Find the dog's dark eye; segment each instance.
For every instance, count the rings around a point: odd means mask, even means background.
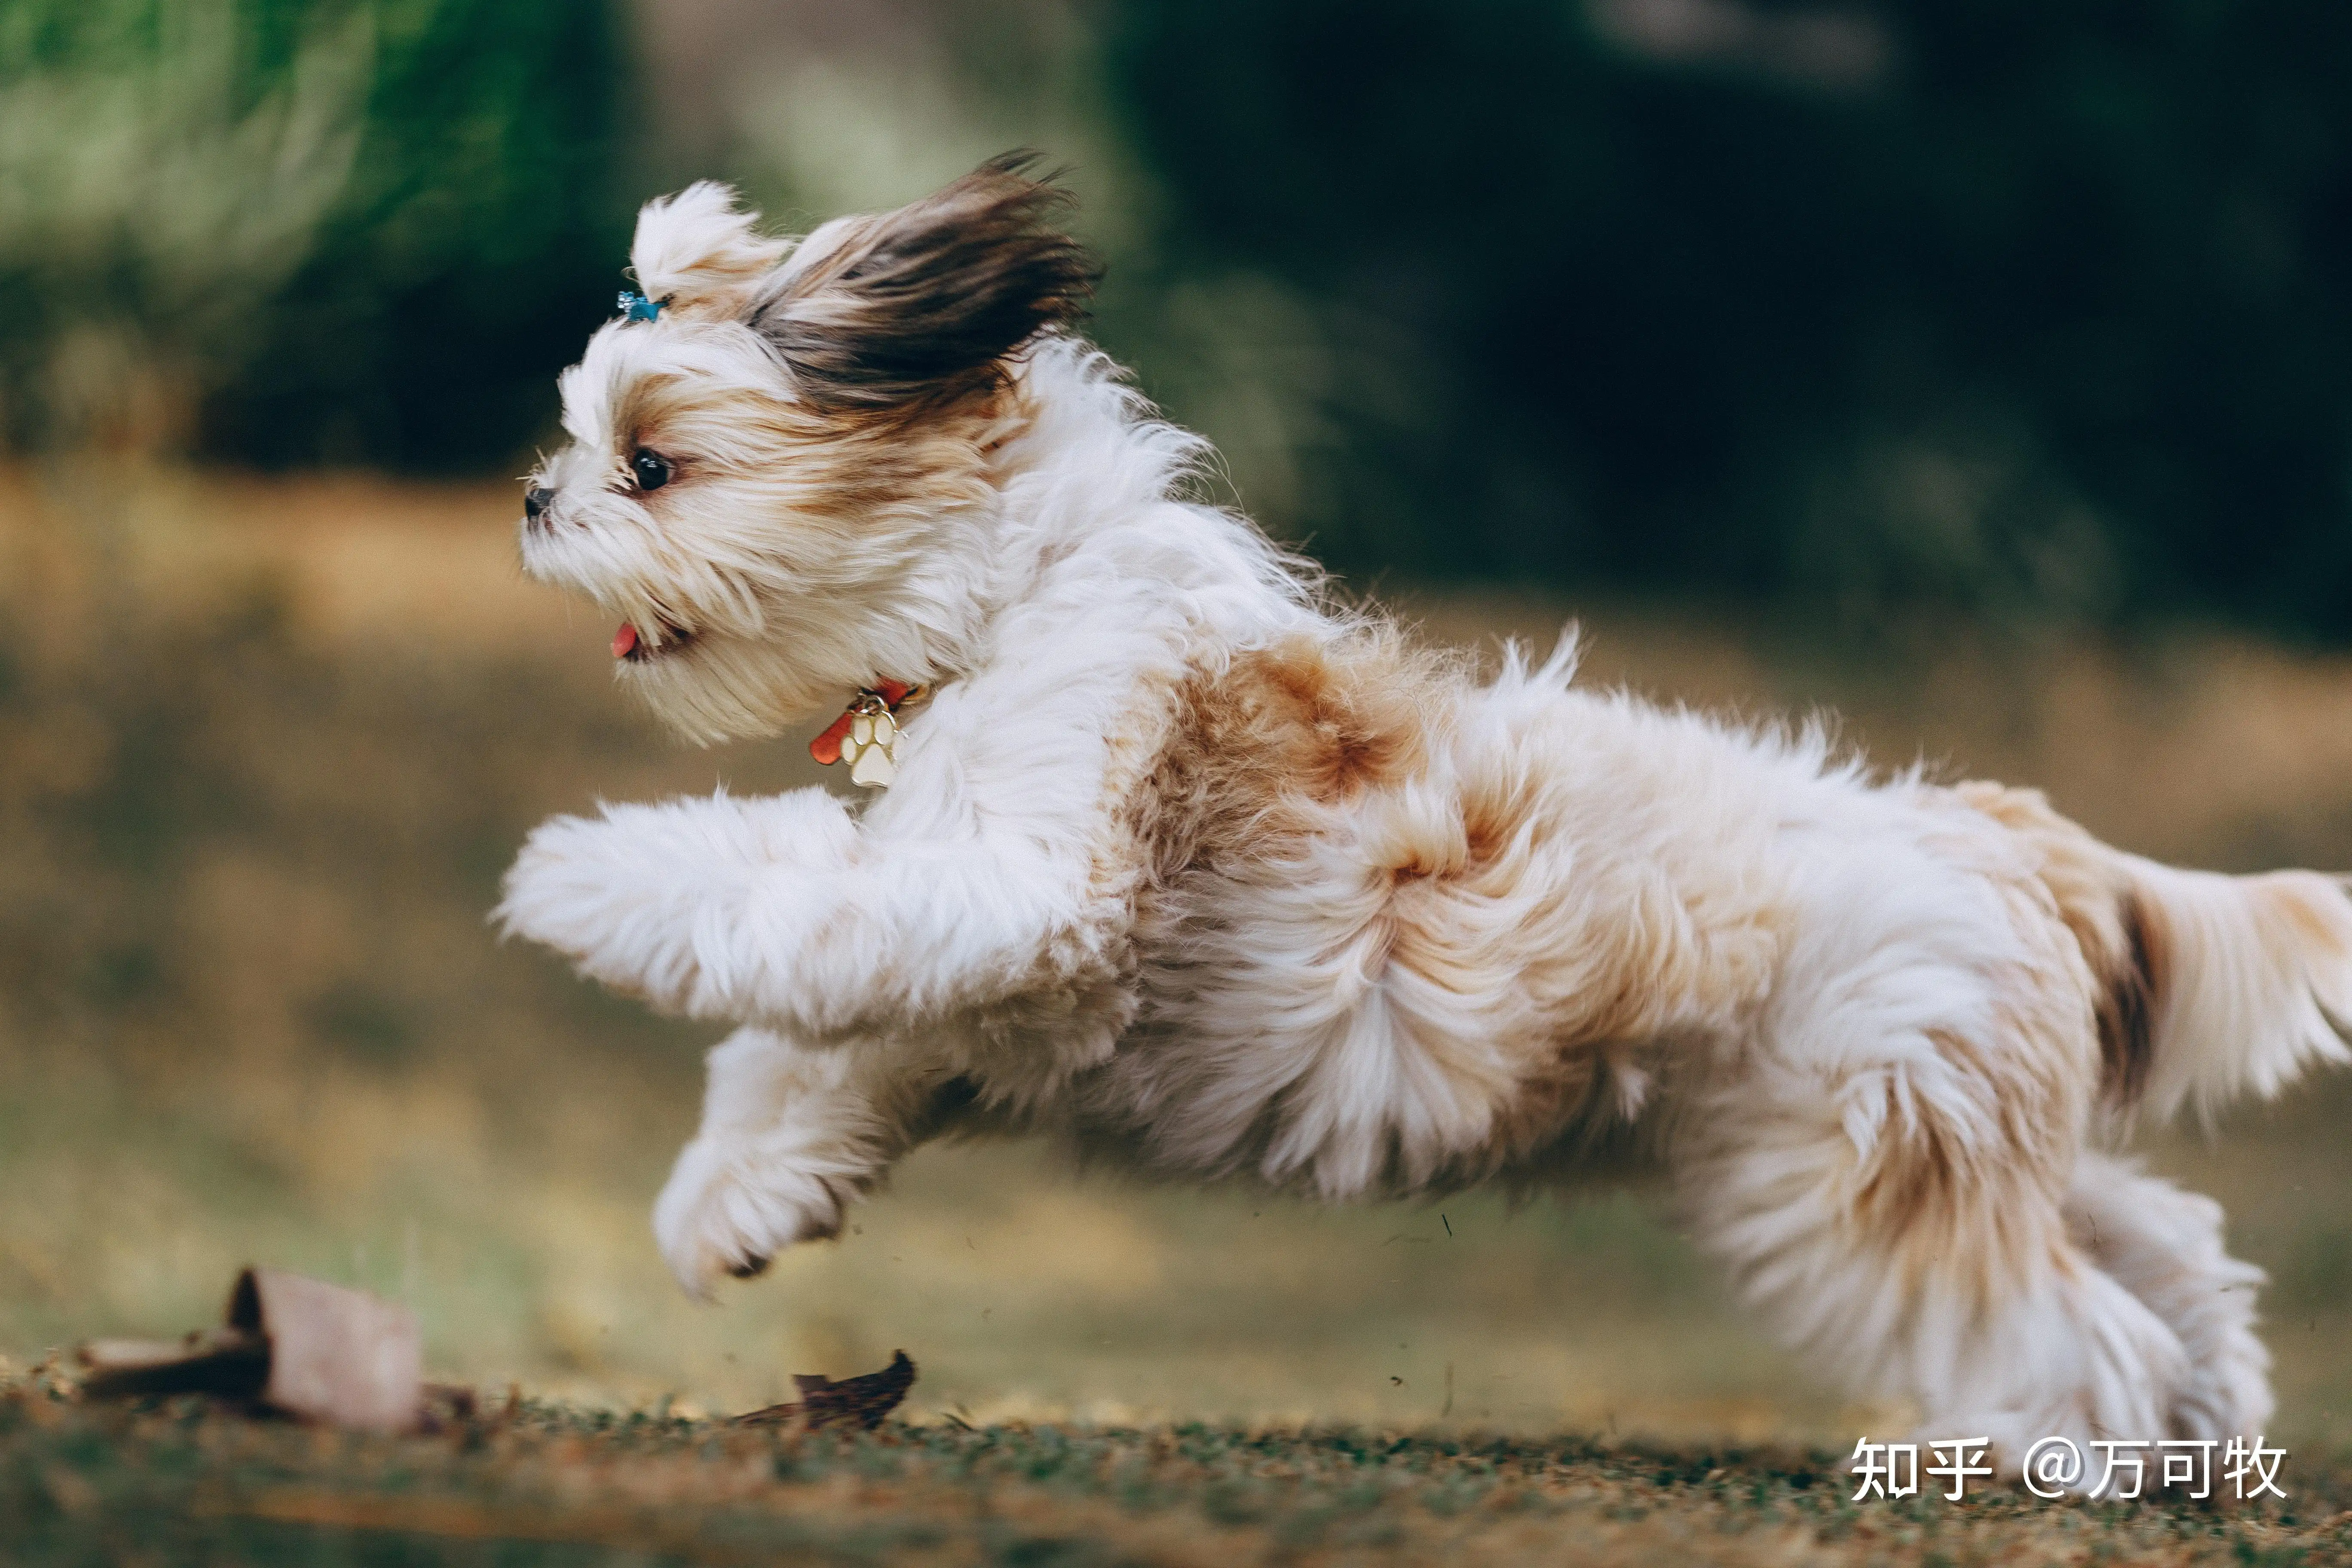
[[[658,489],[672,478],[672,466],[668,460],[649,449],[641,447],[635,451],[630,460],[630,466],[639,489],[646,491]]]

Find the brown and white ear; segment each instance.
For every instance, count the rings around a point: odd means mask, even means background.
[[[643,294],[685,314],[734,316],[743,310],[753,291],[789,248],[790,242],[757,233],[758,214],[739,210],[735,193],[726,185],[705,180],[671,196],[648,202],[640,211],[631,251],[632,268]]]
[[[1085,248],[1054,226],[1072,201],[1066,191],[1028,174],[1035,155],[1014,153],[993,160],[933,195],[887,215],[840,221],[812,235],[751,309],[747,318],[785,360],[803,395],[822,405],[882,407],[958,398],[997,384],[1004,360],[1045,331],[1080,317],[1099,269]]]

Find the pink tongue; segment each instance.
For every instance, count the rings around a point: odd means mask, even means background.
[[[639,639],[637,631],[634,625],[625,623],[618,628],[612,641],[612,654],[616,659],[627,657],[637,646]]]

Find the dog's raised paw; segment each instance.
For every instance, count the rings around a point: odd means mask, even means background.
[[[661,1251],[685,1290],[707,1300],[722,1279],[754,1279],[767,1270],[775,1256],[794,1244],[836,1236],[843,1223],[845,1196],[838,1184],[753,1147],[730,1146],[706,1137],[686,1146],[655,1207],[655,1231]]]

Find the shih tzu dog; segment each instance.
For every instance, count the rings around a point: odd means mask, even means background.
[[[1869,774],[1812,731],[1760,731],[1572,685],[1572,648],[1483,675],[1368,613],[1342,610],[1245,519],[1192,499],[1203,445],[1163,422],[1076,330],[1095,267],[1056,224],[1065,197],[1007,158],[903,209],[775,238],[709,183],[644,208],[631,254],[639,288],[561,380],[568,446],[532,476],[520,541],[526,568],[614,614],[618,677],[691,740],[766,735],[840,714],[817,744],[887,789],[853,805],[824,790],[613,806],[537,828],[506,880],[502,923],[660,1009],[739,1026],[710,1055],[707,1105],[654,1215],[663,1253],[691,1292],[843,1226],[845,1209],[917,1142],[961,1125],[1063,1130],[1170,1175],[1244,1176],[1333,1199],[1410,1194],[1532,1172],[1610,1127],[1637,1124],[1667,1161],[1693,1230],[1789,1342],[1861,1390],[1913,1399],[1937,1433],[1988,1435],[2011,1470],[2035,1438],[2252,1436],[2273,1409],[2249,1267],[2224,1253],[2220,1209],[2109,1152],[2130,1120],[2278,1089],[2312,1062],[2346,1058],[2337,1027],[2352,1012],[2352,903],[2337,879],[2303,871],[2240,878],[2169,868],[2104,846],[2027,790]]]

